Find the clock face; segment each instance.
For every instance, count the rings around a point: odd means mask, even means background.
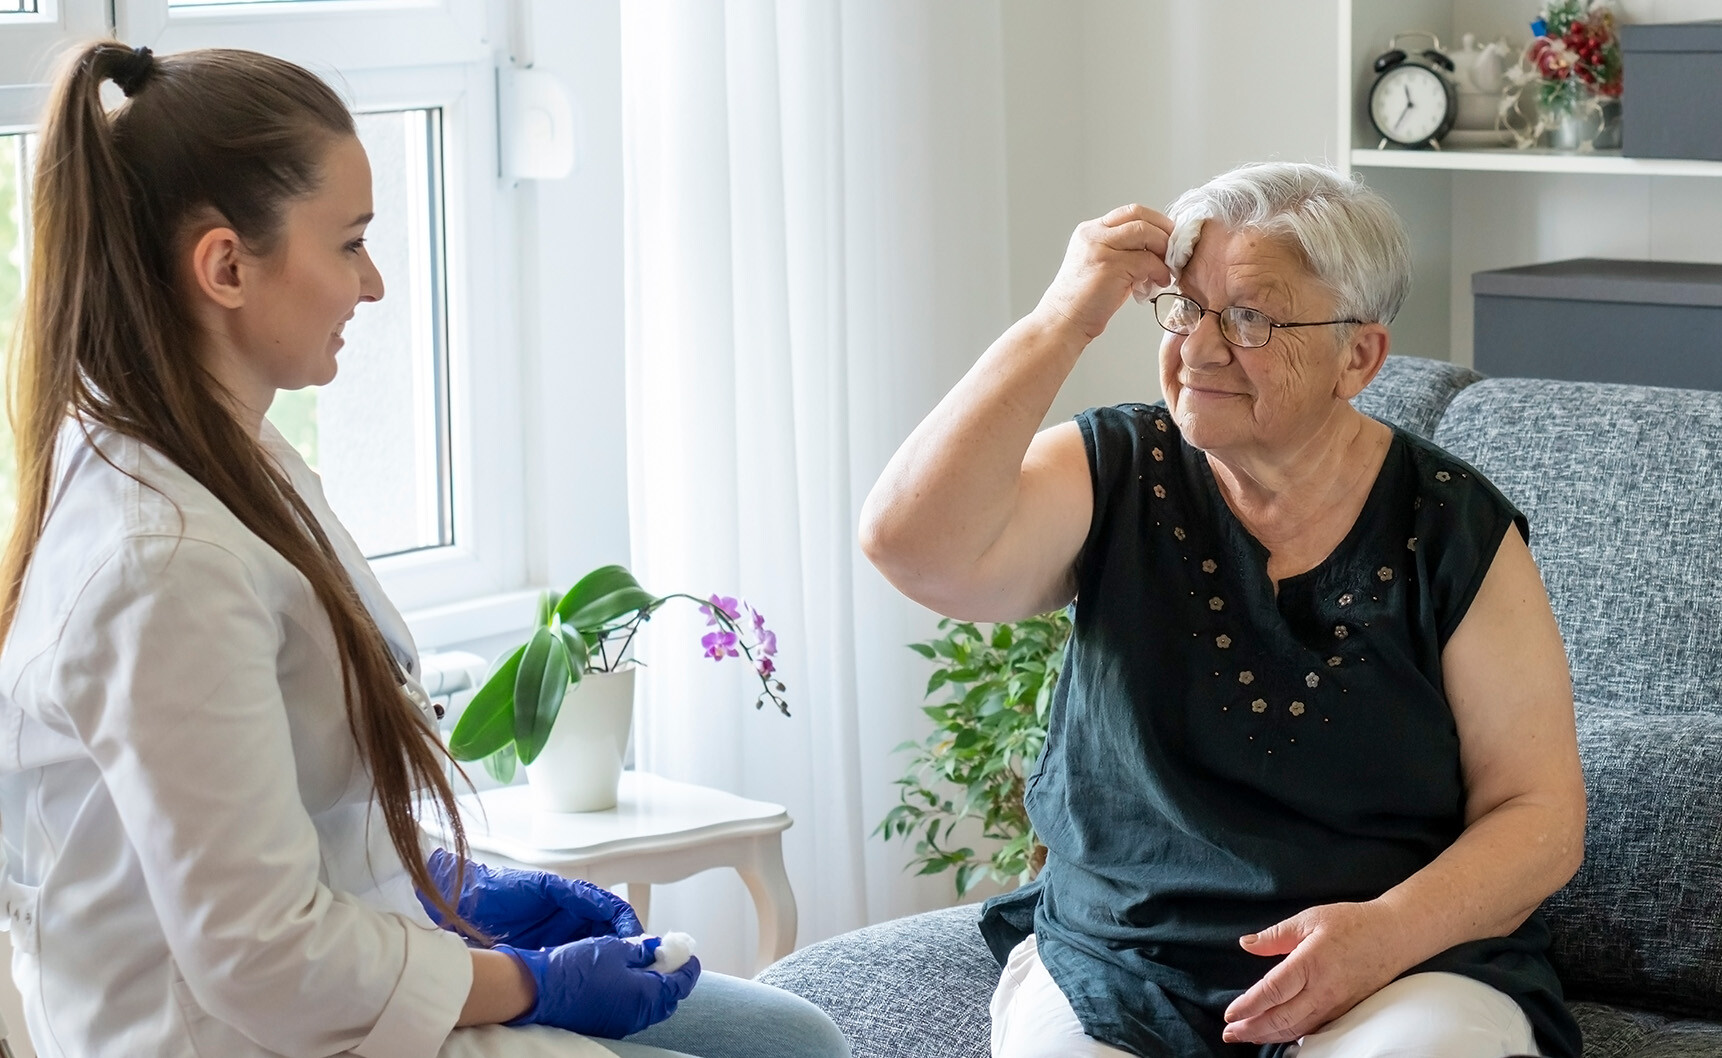
[[[1391,141],[1405,145],[1425,143],[1437,135],[1448,122],[1451,102],[1446,82],[1433,70],[1423,65],[1407,64],[1391,68],[1381,75],[1371,90],[1369,103],[1371,119],[1379,132]]]

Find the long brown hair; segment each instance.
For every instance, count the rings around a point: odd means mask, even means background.
[[[112,429],[158,450],[215,495],[243,524],[305,575],[330,621],[339,650],[349,723],[392,842],[413,880],[446,920],[474,937],[450,896],[431,880],[420,848],[415,810],[423,789],[452,831],[458,863],[468,851],[440,741],[402,690],[398,666],[316,518],[278,465],[230,412],[226,396],[195,354],[201,338],[178,288],[175,257],[196,224],[231,226],[251,252],[266,256],[278,247],[288,204],[317,190],[328,148],[356,132],[351,114],[327,84],[299,66],[258,53],[213,48],[156,58],[107,40],[77,50],[57,77],[42,130],[34,178],[31,268],[12,370],[10,401],[17,455],[19,505],[0,567],[0,643],[11,631],[26,570],[40,539],[50,502],[56,438],[68,415]],[[110,114],[99,95],[105,80],[118,80],[130,97]]]

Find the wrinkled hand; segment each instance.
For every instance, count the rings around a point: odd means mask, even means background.
[[[1170,285],[1171,275],[1164,258],[1174,224],[1164,215],[1146,207],[1133,204],[1119,207],[1101,218],[1082,223],[1072,234],[1062,266],[1041,300],[1038,310],[1068,322],[1090,340],[1096,338],[1138,284]]]
[[[1322,1027],[1395,979],[1408,967],[1394,945],[1397,928],[1389,912],[1376,903],[1344,903],[1316,906],[1241,941],[1245,950],[1258,956],[1288,956],[1226,1009],[1225,1042],[1273,1043],[1294,1041]]]
[[[495,949],[513,956],[531,975],[537,989],[533,1007],[509,1025],[544,1024],[589,1036],[616,1039],[638,1032],[671,1016],[694,987],[700,973],[700,961],[692,957],[679,969],[666,975],[649,969],[654,957],[647,947],[614,937],[593,937],[546,950],[520,949],[498,944]]]
[[[644,933],[632,906],[610,892],[584,881],[564,878],[545,872],[496,868],[468,861],[458,908],[469,921],[491,937],[520,948],[547,948],[594,936],[630,937]],[[443,849],[437,849],[426,862],[432,878],[443,893],[450,892],[458,860]],[[421,892],[419,900],[436,924],[448,925]]]

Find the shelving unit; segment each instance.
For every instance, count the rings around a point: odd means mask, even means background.
[[[1579,154],[1541,150],[1382,150],[1365,110],[1373,63],[1395,32],[1429,31],[1454,50],[1465,31],[1485,42],[1504,37],[1517,48],[1529,40],[1529,25],[1541,6],[1538,0],[1339,0],[1338,55],[1338,165],[1358,172],[1395,204],[1411,234],[1415,273],[1412,294],[1393,327],[1395,350],[1470,364],[1472,315],[1470,277],[1475,271],[1583,256],[1722,262],[1722,162],[1623,158],[1617,150]],[[1722,0],[1618,0],[1626,22],[1722,20]],[[1626,91],[1632,91],[1630,63],[1626,72]]]

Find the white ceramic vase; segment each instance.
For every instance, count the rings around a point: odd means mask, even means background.
[[[617,792],[631,726],[636,671],[631,667],[619,672],[587,674],[567,691],[542,752],[525,770],[539,808],[549,812],[589,812],[607,810],[617,805]]]

